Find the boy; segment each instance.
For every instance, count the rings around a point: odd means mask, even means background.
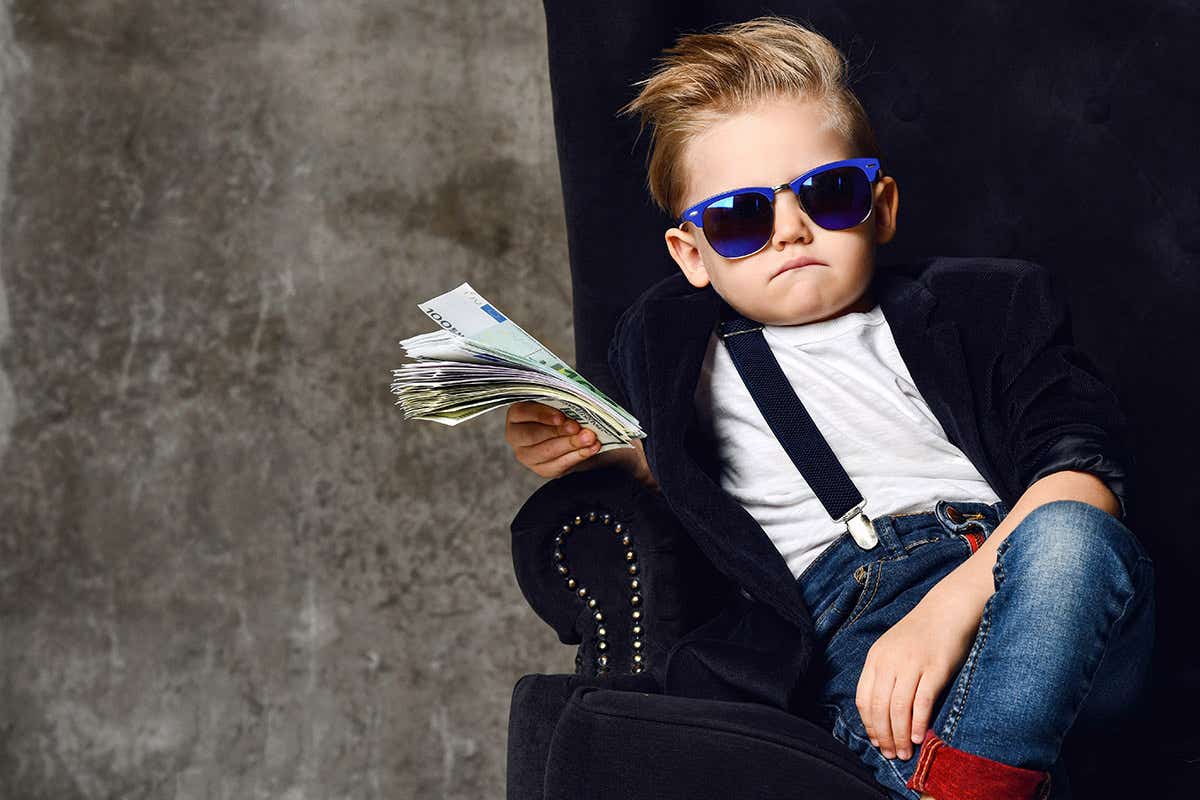
[[[629,107],[654,124],[648,187],[657,204],[679,222],[664,238],[681,273],[651,288],[621,317],[609,353],[613,371],[647,434],[646,444],[596,455],[595,436],[544,405],[526,403],[510,406],[505,435],[519,462],[546,478],[603,465],[619,465],[662,493],[712,562],[740,584],[755,607],[769,607],[820,642],[821,698],[832,733],[858,753],[894,797],[1067,797],[1058,748],[1073,720],[1101,718],[1140,696],[1153,629],[1152,562],[1125,525],[1130,461],[1117,399],[1069,340],[1069,322],[1044,269],[1006,259],[931,259],[915,281],[875,269],[875,247],[895,236],[899,186],[883,170],[865,112],[846,85],[843,57],[827,39],[786,19],[767,17],[680,39]],[[757,323],[789,382],[866,501],[882,547],[865,549],[828,515],[779,443],[733,365],[719,322],[725,306]],[[1069,613],[1053,602],[1086,591],[1093,602]],[[735,192],[744,187],[766,187],[772,195]]]

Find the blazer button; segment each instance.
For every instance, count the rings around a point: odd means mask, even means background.
[[[961,524],[965,518],[962,513],[952,506],[947,506],[945,510],[948,517],[954,524]]]

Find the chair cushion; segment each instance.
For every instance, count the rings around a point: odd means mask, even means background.
[[[542,797],[546,763],[551,739],[563,711],[576,689],[582,686],[599,686],[633,692],[651,690],[655,687],[654,679],[647,673],[639,675],[614,675],[608,678],[570,674],[534,674],[526,674],[514,685],[508,722],[506,797],[510,800],[530,800]]]
[[[652,797],[658,800],[682,800],[754,798],[859,798],[886,799],[888,795],[854,753],[813,722],[761,704],[699,699],[581,685],[573,691],[550,739],[543,797],[547,800]]]

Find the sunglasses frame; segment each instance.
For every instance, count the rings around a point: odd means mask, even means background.
[[[703,230],[703,215],[708,206],[718,201],[744,194],[757,193],[767,198],[772,210],[772,230],[763,245],[753,252],[740,256],[721,256],[729,261],[747,258],[760,252],[770,244],[774,234],[775,195],[784,188],[791,188],[801,206],[812,220],[812,216],[804,205],[798,190],[806,180],[816,175],[836,168],[847,167],[855,167],[864,172],[871,187],[883,172],[878,158],[852,158],[832,162],[816,167],[788,182],[774,187],[745,187],[731,190],[709,197],[686,209],[678,221],[680,228],[685,223],[690,222],[698,229]],[[831,230],[844,230],[860,224],[868,219],[873,211],[874,203],[871,203],[864,217],[853,225]]]

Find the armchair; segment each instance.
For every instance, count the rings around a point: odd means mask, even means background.
[[[670,224],[645,197],[645,141],[633,120],[615,117],[658,54],[681,33],[772,12],[806,21],[838,44],[851,60],[855,83],[904,195],[898,237],[879,251],[877,268],[912,262],[929,253],[1022,257],[1053,266],[1069,296],[1078,340],[1110,375],[1134,424],[1146,426],[1136,461],[1144,466],[1144,501],[1129,526],[1143,533],[1163,572],[1161,609],[1188,609],[1198,558],[1176,521],[1196,516],[1195,469],[1168,430],[1188,430],[1186,393],[1191,339],[1180,331],[1196,303],[1196,161],[1187,155],[1199,117],[1195,95],[1176,80],[1191,61],[1187,31],[1195,30],[1200,12],[1187,4],[1086,7],[1074,2],[1043,2],[1032,16],[1019,7],[948,5],[925,17],[904,5],[809,2],[708,4],[617,2],[590,5],[546,0],[548,62],[572,281],[577,369],[618,402],[627,401],[607,370],[606,352],[617,317],[643,290],[675,270],[661,235]],[[744,699],[708,700],[662,693],[663,670],[680,638],[714,622],[716,610],[737,592],[699,554],[662,501],[614,471],[596,470],[549,482],[531,497],[512,522],[513,558],[521,588],[537,615],[578,651],[574,675],[525,675],[514,687],[509,729],[508,798],[885,797],[850,752],[820,727],[819,709],[782,709]],[[1200,762],[1190,714],[1152,713],[1154,736],[1080,735],[1062,745],[1076,796],[1192,796]],[[1173,705],[1200,684],[1188,613],[1159,627],[1156,692]],[[1125,765],[1153,763],[1153,769],[1111,769],[1104,759],[1116,751]]]
[[[525,674],[514,687],[508,733],[508,799],[648,797],[689,799],[787,796],[887,798],[857,756],[814,721],[762,703],[663,695],[663,670],[681,637],[713,619],[737,591],[700,553],[657,492],[649,490],[616,468],[572,474],[547,483],[530,497],[512,523],[512,553],[519,586],[536,614],[554,629],[563,644],[578,645],[574,675]]]

